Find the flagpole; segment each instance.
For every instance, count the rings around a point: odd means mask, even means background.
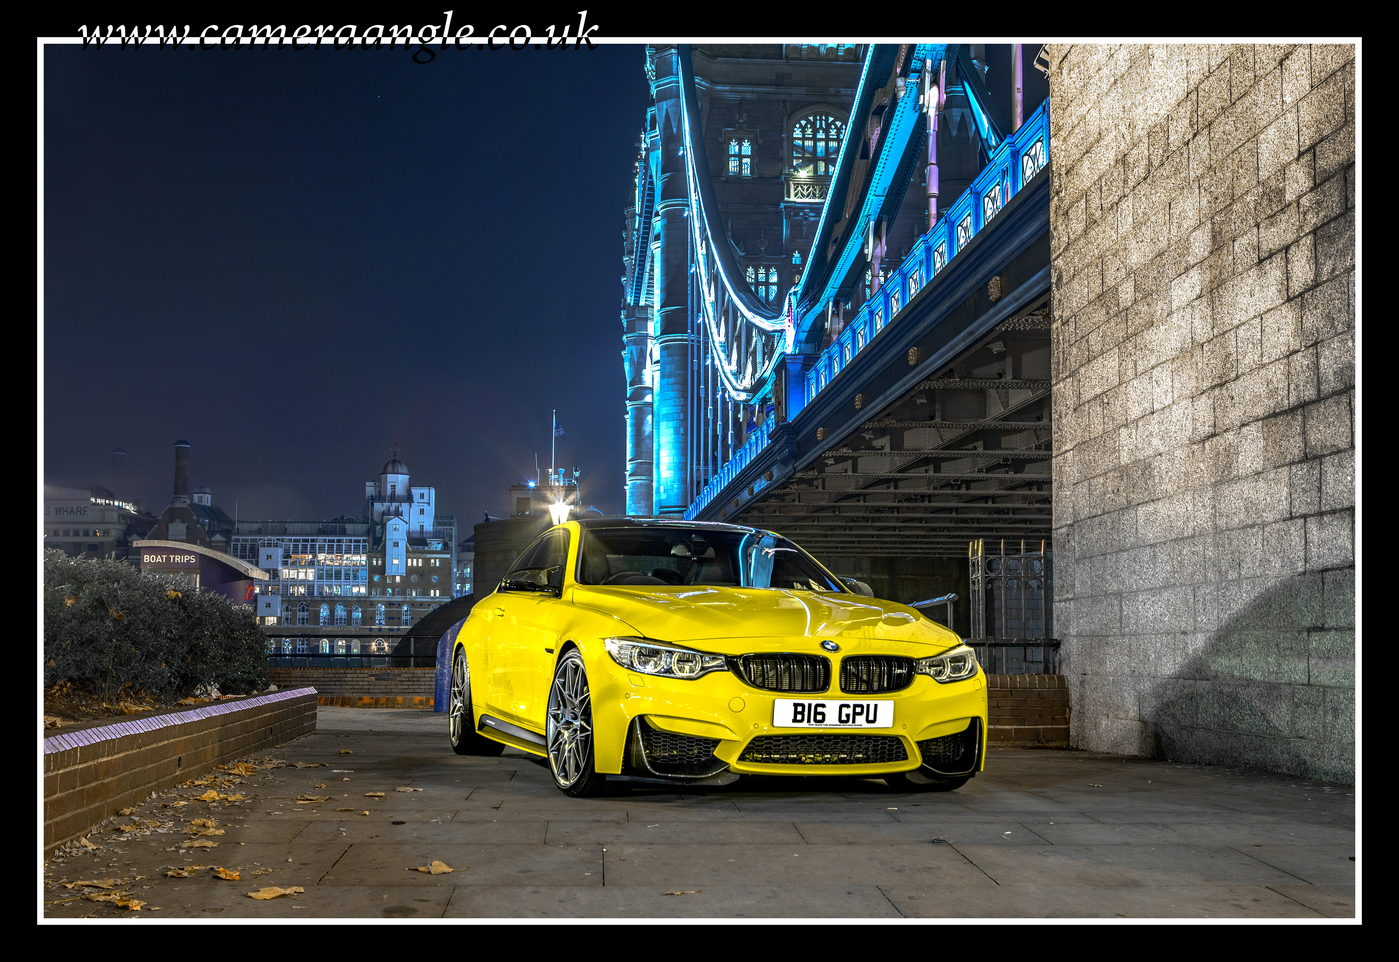
[[[554,447],[556,443],[557,431],[557,419],[556,408],[553,412],[553,429],[551,433],[551,485],[554,484],[552,480],[555,468],[554,463],[555,452]]]

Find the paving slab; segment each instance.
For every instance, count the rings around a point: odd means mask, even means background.
[[[674,885],[687,889],[711,884],[828,885],[835,881],[854,884],[875,884],[910,876],[942,879],[948,884],[976,887],[995,883],[951,846],[932,844],[892,846],[854,854],[849,846],[798,844],[705,845],[684,843],[663,846],[637,845],[607,846],[607,878],[614,885]]]
[[[1118,919],[1160,918],[1165,919],[1319,919],[1318,911],[1266,885],[1212,883],[1181,886],[1090,886],[1042,884],[1016,884],[979,888],[972,895],[949,888],[882,886],[891,903],[907,918],[949,918]]]
[[[999,884],[1032,883],[1094,886],[1187,885],[1194,881],[1215,882],[1255,882],[1259,884],[1292,884],[1297,877],[1230,848],[1210,848],[1176,844],[991,846],[972,844],[955,848]]]
[[[513,919],[850,919],[899,921],[942,918],[1131,919],[1303,919],[1322,924],[1358,920],[1355,789],[1261,772],[1060,750],[996,749],[979,777],[951,793],[894,792],[881,779],[748,777],[723,787],[622,785],[601,799],[569,799],[558,792],[541,760],[511,749],[493,758],[455,756],[446,742],[444,715],[421,711],[321,708],[317,732],[248,759],[257,770],[169,790],[90,835],[94,850],[69,849],[45,862],[39,910],[44,919]],[[117,890],[146,903],[139,911],[88,900]],[[274,885],[305,890],[266,901],[247,892]],[[415,871],[435,859],[454,869],[437,875]],[[218,878],[215,867],[238,873],[238,880]]]
[[[492,887],[464,886],[456,889],[445,918],[588,919],[680,918],[725,921],[748,919],[815,918],[846,919],[900,919],[900,913],[876,885],[837,885],[790,887],[712,884],[698,889],[668,888],[664,886],[609,884],[605,887],[529,887],[507,892]]]

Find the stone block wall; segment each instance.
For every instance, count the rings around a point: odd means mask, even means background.
[[[1260,767],[1329,780],[1353,781],[1355,729],[1355,155],[1356,53],[1354,45],[1051,44],[1052,238],[1056,619],[1073,700],[1072,744],[1080,748]]]

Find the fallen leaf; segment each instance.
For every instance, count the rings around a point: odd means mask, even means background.
[[[125,897],[118,897],[113,900],[116,905],[131,910],[139,910],[147,903],[127,896]]]
[[[188,878],[193,874],[189,868],[180,868],[172,868],[166,872],[166,877]]]
[[[688,894],[699,894],[703,890],[687,890],[685,891],[671,891],[663,893],[665,895],[669,895],[678,896]]]
[[[435,875],[453,872],[456,870],[437,860],[433,860],[429,866],[409,867],[404,869],[410,871],[415,870],[424,873],[429,873]]]
[[[181,842],[179,847],[184,849],[193,848],[207,848],[216,847],[219,843],[210,841],[206,839],[199,839]]]
[[[73,882],[61,883],[65,888],[72,889],[78,887],[92,887],[106,889],[113,889],[117,883],[115,879],[107,878],[109,879],[91,880],[81,880]]]
[[[384,792],[370,792],[366,793],[364,797],[382,798],[386,797]]]
[[[354,753],[351,750],[347,749],[343,749],[338,753],[343,754],[350,754]]]
[[[251,775],[256,773],[257,769],[254,765],[243,762],[239,762],[229,767],[229,771],[241,775]]]
[[[210,801],[218,800],[219,794],[216,790],[210,789],[210,790],[197,797],[201,800]]]
[[[294,886],[283,888],[275,887],[264,887],[255,892],[248,892],[249,897],[260,900],[265,900],[274,898],[285,895],[304,894],[304,888],[300,886]]]
[[[218,823],[216,820],[205,818],[197,818],[192,820],[190,824],[197,827],[208,828],[212,828],[217,827]]]
[[[367,810],[365,810],[360,813],[363,816],[367,816],[371,813]]]
[[[338,808],[334,811],[341,812],[349,812],[354,810],[351,808]]]
[[[396,788],[396,792],[406,792],[421,791],[424,789],[413,787],[400,787]]]
[[[1101,784],[1089,783],[1088,782],[1089,787],[1103,787]]]
[[[325,783],[321,783],[313,786],[314,788],[319,789],[324,789],[327,787]]]
[[[332,796],[317,796],[302,794],[296,800],[298,804],[320,803],[331,800]]]
[[[226,834],[224,829],[218,828],[195,828],[191,830],[191,834],[198,837],[214,835],[222,835]]]
[[[257,876],[271,873],[274,869],[268,867],[264,867],[252,870],[250,874],[253,876]]]
[[[238,870],[229,870],[223,867],[217,867],[215,871],[216,875],[221,879],[228,880],[239,880],[240,876]]]
[[[86,837],[81,837],[77,840],[89,850],[95,850],[102,847],[92,842]]]

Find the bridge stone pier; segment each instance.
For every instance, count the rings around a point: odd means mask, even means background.
[[[1316,778],[1354,781],[1356,584],[1355,45],[1049,45],[1053,188],[1051,201],[1053,460],[1053,541],[1056,553],[1055,616],[1072,703],[1071,740],[1076,748],[1255,766]]]

